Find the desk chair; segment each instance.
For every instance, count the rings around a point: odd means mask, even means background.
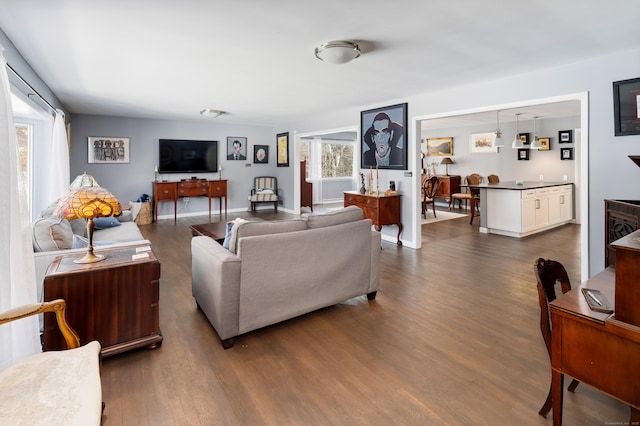
[[[437,193],[439,184],[439,180],[435,175],[423,180],[422,192],[423,196],[422,207],[422,213],[424,218],[426,219],[427,213],[427,205],[431,204],[433,209],[434,217],[436,217],[435,204],[435,197]]]
[[[549,303],[556,299],[555,285],[559,280],[561,290],[563,294],[571,290],[571,285],[566,271],[562,264],[556,261],[538,258],[534,265],[534,270],[537,282],[537,287],[541,312],[540,323],[540,329],[551,360],[551,328],[549,308]],[[552,393],[551,386],[548,395],[542,407],[539,412],[540,416],[546,417],[552,407]],[[573,392],[580,382],[573,379],[568,388],[569,391]]]

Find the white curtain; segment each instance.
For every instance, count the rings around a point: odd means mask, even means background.
[[[31,228],[27,206],[27,196],[23,180],[18,171],[18,156],[9,83],[6,68],[6,61],[2,53],[5,49],[0,45],[0,193],[6,198],[0,211],[0,311],[5,311],[13,307],[28,303],[36,303],[37,294],[34,262],[31,239]],[[31,317],[0,326],[0,370],[24,357],[41,351],[38,317]]]
[[[70,182],[70,176],[69,151],[67,139],[67,135],[64,120],[64,114],[61,110],[56,110],[55,118],[53,124],[53,129],[51,142],[49,151],[51,156],[46,163],[49,169],[44,174],[47,178],[47,182],[48,186],[45,195],[48,203],[55,201],[67,193]]]

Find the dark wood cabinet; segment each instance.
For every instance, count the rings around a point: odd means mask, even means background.
[[[161,182],[155,181],[153,189],[154,197],[154,221],[157,222],[158,202],[174,201],[174,222],[177,218],[177,199],[183,197],[194,197],[203,196],[208,197],[209,205],[209,217],[211,217],[211,198],[220,198],[220,212],[222,212],[222,202],[224,197],[224,203],[225,217],[227,213],[227,180],[216,180],[193,179],[176,182]]]
[[[616,260],[616,250],[609,245],[611,243],[639,229],[640,223],[640,200],[605,200],[605,267],[611,266],[615,266]]]
[[[457,175],[436,175],[439,183],[436,198],[444,199],[448,204],[451,199],[451,194],[457,193],[461,193],[461,176]],[[421,182],[424,182],[424,180],[431,176],[422,174]]]
[[[73,261],[83,254],[59,256],[49,267],[44,279],[44,300],[65,299],[67,304],[67,321],[77,333],[83,345],[94,340],[99,341],[102,347],[102,355],[107,356],[145,346],[151,348],[159,346],[163,339],[159,326],[159,293],[160,263],[149,246],[136,246],[124,248],[105,249],[98,252],[107,256],[104,260],[93,264],[77,264]],[[63,336],[55,326],[55,315],[44,315],[44,350],[59,350],[66,348]]]
[[[399,194],[390,195],[380,194],[376,195],[362,194],[356,191],[344,191],[344,207],[354,205],[363,209],[364,217],[372,220],[376,230],[380,231],[383,225],[398,225],[397,245],[402,245],[400,237],[403,227],[401,220],[401,212],[400,210],[401,202]]]
[[[306,160],[300,162],[300,191],[301,207],[310,207],[313,212],[313,184],[306,181]]]

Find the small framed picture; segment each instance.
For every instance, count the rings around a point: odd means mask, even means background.
[[[288,149],[289,141],[289,132],[277,134],[277,167],[289,167],[289,147]]]
[[[479,133],[470,133],[470,151],[472,154],[477,153],[498,153],[498,148],[492,145],[494,140],[495,140],[496,134],[495,132],[483,132]]]
[[[453,137],[445,137],[441,138],[427,138],[426,140],[427,156],[453,156]]]
[[[626,80],[613,82],[614,116],[615,136],[634,135],[640,134],[640,77]]]
[[[537,150],[542,151],[550,150],[550,138],[538,138],[539,141],[542,146],[542,147]]]
[[[227,160],[247,160],[247,137],[227,137]]]
[[[519,135],[521,142],[525,145],[529,145],[530,143],[530,133],[519,133]]]
[[[130,163],[130,138],[124,137],[88,137],[88,163],[116,164],[119,163]]]
[[[267,164],[268,162],[269,146],[267,145],[255,145],[254,148],[254,158],[253,163],[260,164]]]
[[[570,130],[562,130],[558,132],[558,142],[561,143],[572,143],[572,131]]]
[[[560,159],[563,160],[573,160],[573,148],[561,148],[560,153]]]
[[[527,148],[523,148],[525,149],[518,149],[518,160],[528,161],[529,159],[529,151],[531,151]]]

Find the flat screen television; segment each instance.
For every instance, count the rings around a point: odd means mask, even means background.
[[[218,141],[189,140],[181,139],[159,139],[159,162],[158,173],[213,173],[218,171]]]

